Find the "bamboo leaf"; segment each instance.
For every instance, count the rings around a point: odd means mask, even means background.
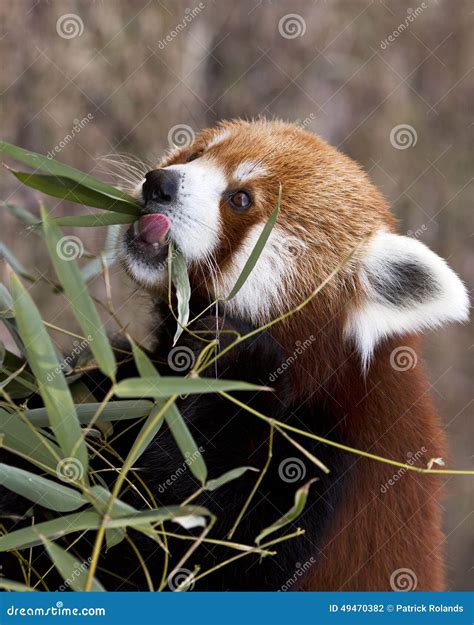
[[[12,275],[12,294],[14,302],[15,319],[27,353],[30,366],[38,384],[39,390],[48,413],[50,424],[57,440],[66,457],[73,457],[77,459],[86,474],[88,465],[88,454],[69,389],[56,356],[53,344],[46,330],[38,310],[30,296],[16,275]]]
[[[39,218],[29,211],[21,207],[15,205],[8,202],[0,202],[6,209],[6,210],[22,223],[27,226],[31,226],[36,227],[41,225]]]
[[[290,510],[274,523],[260,532],[256,539],[257,544],[261,542],[268,535],[278,530],[297,519],[302,512],[306,504],[310,485],[318,479],[316,477],[297,490],[295,494],[294,504]]]
[[[282,189],[280,185],[277,204],[264,227],[249,257],[246,262],[242,271],[230,293],[225,299],[226,301],[230,301],[240,290],[255,266],[263,250],[272,231],[278,216],[280,210],[282,197]]]
[[[29,426],[23,422],[18,414],[9,414],[5,409],[0,409],[0,431],[3,435],[3,446],[11,450],[16,451],[25,456],[33,463],[40,467],[45,466],[50,468],[56,471],[58,461],[61,457],[61,451],[59,447],[49,440],[38,430]]]
[[[127,202],[133,207],[137,208],[137,201],[131,196],[98,179],[72,167],[58,162],[46,156],[27,150],[4,141],[0,141],[0,152],[6,154],[15,160],[23,163],[31,167],[36,170],[44,171],[54,176],[62,176],[73,180],[82,185],[112,198],[118,199]]]
[[[207,474],[207,470],[201,454],[188,428],[175,404],[172,404],[166,411],[162,418],[156,419],[163,406],[163,402],[158,402],[146,421],[143,426],[130,453],[131,455],[133,452],[134,462],[141,456],[155,437],[162,425],[164,418],[167,422],[171,432],[184,458],[191,457],[196,458],[196,465],[190,469],[199,480],[204,480]],[[138,372],[144,377],[149,376],[159,379],[160,375],[146,354],[134,343],[132,343],[132,349]]]
[[[110,213],[100,213],[84,215],[73,215],[54,218],[50,220],[54,225],[64,227],[99,227],[117,224],[128,224],[136,221],[136,216],[123,213],[108,212]]]
[[[210,480],[206,483],[205,489],[209,491],[213,491],[217,489],[225,484],[238,478],[248,471],[252,471],[259,472],[259,470],[253,467],[247,466],[243,466],[229,471],[225,473],[218,478]]]
[[[149,414],[153,406],[152,401],[142,400],[125,400],[121,401],[111,401],[106,404],[96,421],[119,421],[139,418]],[[76,411],[80,424],[87,425],[102,405],[101,403],[86,403],[82,404],[76,404]],[[48,425],[48,416],[45,408],[39,408],[25,411],[25,415],[33,425],[40,427]]]
[[[50,541],[44,535],[38,535],[42,541],[49,556],[63,578],[74,591],[79,592],[83,592],[87,576],[87,568],[84,563],[78,562],[76,558],[71,554],[58,545]],[[106,590],[94,576],[90,591],[97,592],[103,592]]]
[[[101,522],[101,517],[95,512],[89,510],[85,510],[62,516],[58,518],[14,531],[0,537],[0,552],[16,549],[23,549],[41,544],[42,542],[38,535],[41,534],[46,537],[53,540],[60,538],[68,534],[81,531],[98,529]]]
[[[158,377],[130,378],[122,381],[115,385],[114,391],[117,396],[125,398],[144,397],[166,398],[175,395],[210,393],[216,393],[224,391],[255,391],[259,390],[266,391],[272,390],[268,387],[262,386],[240,381],[196,377],[194,378],[185,378],[173,376]]]
[[[171,279],[176,291],[178,320],[177,327],[174,337],[173,345],[175,345],[181,334],[189,319],[189,302],[191,295],[191,289],[186,264],[183,256],[179,249],[175,249],[170,243],[168,261],[170,267]]]
[[[14,316],[13,309],[13,300],[10,293],[4,284],[0,283],[0,318],[11,318]]]
[[[34,474],[28,471],[15,467],[0,463],[0,484],[19,495],[46,508],[60,512],[69,512],[77,509],[85,504],[81,494],[73,489],[59,484],[53,481]]]
[[[33,588],[24,584],[11,580],[4,578],[0,578],[0,588],[8,591],[19,592],[37,592]]]
[[[125,214],[137,215],[138,211],[129,203],[100,193],[90,189],[69,178],[55,176],[41,175],[17,171],[10,169],[11,173],[24,185],[35,189],[45,194],[79,204]]]
[[[57,275],[73,311],[85,336],[89,338],[89,345],[99,367],[103,373],[109,377],[114,378],[116,371],[116,363],[112,348],[105,332],[102,322],[77,265],[73,259],[69,260],[62,258],[57,249],[61,246],[62,234],[59,228],[51,223],[44,208],[42,208],[43,228],[50,256]]]

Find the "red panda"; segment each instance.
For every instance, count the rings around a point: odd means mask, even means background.
[[[357,164],[313,134],[281,121],[226,121],[200,132],[191,145],[174,151],[146,176],[138,193],[143,205],[143,217],[126,233],[122,261],[132,278],[160,299],[167,282],[163,268],[169,238],[181,249],[189,268],[194,299],[205,304],[229,293],[277,201],[280,184],[283,198],[277,223],[257,264],[240,292],[231,302],[219,304],[219,320],[259,327],[301,303],[360,242],[367,238],[358,252],[303,309],[264,331],[280,352],[281,361],[271,366],[282,366],[300,343],[305,345],[285,369],[286,386],[276,392],[281,401],[299,409],[297,421],[304,430],[323,423],[326,436],[375,455],[426,467],[430,459],[446,456],[444,435],[429,395],[430,388],[419,361],[419,332],[452,321],[464,321],[468,314],[468,298],[463,284],[446,263],[418,240],[397,234],[395,221],[385,200]],[[316,558],[297,586],[304,590],[393,590],[397,572],[408,569],[418,590],[443,590],[445,582],[441,520],[442,479],[397,469],[392,466],[362,457],[345,454],[333,458],[345,466],[335,481],[351,477],[326,512],[325,524],[318,527],[313,547],[297,557]],[[250,346],[243,370],[265,356]],[[292,576],[291,555],[279,580]],[[304,513],[318,517],[319,508]]]
[[[204,375],[270,385],[274,391],[234,394],[254,410],[285,424],[352,448],[421,468],[446,454],[444,434],[429,396],[430,389],[419,360],[419,331],[468,317],[468,299],[464,286],[443,260],[418,241],[399,234],[386,202],[357,164],[311,133],[279,121],[238,121],[223,122],[198,134],[191,145],[175,150],[146,175],[136,192],[143,214],[124,234],[122,260],[126,272],[151,295],[155,305],[150,321],[154,341],[149,351],[162,374],[177,375],[170,357],[176,324],[168,309],[167,255],[170,240],[181,250],[188,267],[192,290],[191,319],[230,292],[276,204],[281,184],[282,200],[277,222],[257,263],[241,290],[230,302],[219,301],[191,327],[193,335],[183,332],[178,346],[195,356],[203,349],[199,331],[218,337],[221,356]],[[210,534],[186,560],[184,578],[198,569],[195,590],[298,590],[315,591],[442,590],[445,585],[441,515],[442,481],[439,476],[414,473],[294,434],[294,439],[331,470],[326,475],[277,430],[273,436],[272,456],[269,465],[269,425],[217,394],[189,395],[177,404],[205,460],[210,479],[242,465],[265,471],[257,489],[254,471],[213,491],[203,491],[189,470],[165,424],[138,462],[141,481],[160,507],[188,501],[207,507],[218,519]],[[251,492],[253,499],[233,532],[233,541],[252,546],[259,532],[276,521],[291,508],[297,488],[314,478],[304,512],[285,529],[290,533],[303,528],[304,534],[275,545],[275,555],[263,557],[223,547]],[[102,556],[98,576],[108,590],[145,590],[149,589],[134,552],[123,542]],[[246,334],[295,307],[308,298],[358,245],[356,253],[306,306],[224,353],[234,333]],[[130,530],[157,589],[163,576],[163,550],[156,542]],[[0,488],[0,510],[28,524],[31,503]],[[172,568],[188,550],[189,541],[168,537]],[[111,382],[92,371],[83,377],[98,399],[99,388],[106,394]],[[126,455],[137,433],[127,427],[116,438],[117,454]],[[8,579],[23,579],[14,556],[3,567]],[[119,496],[139,509],[144,501],[129,488]],[[35,551],[32,557],[37,571],[51,568]],[[120,377],[137,375],[122,364]],[[115,479],[109,469],[102,474],[105,481]],[[79,552],[91,555],[88,541]],[[166,588],[177,588],[172,578]]]

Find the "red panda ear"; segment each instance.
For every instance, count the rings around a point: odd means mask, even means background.
[[[393,335],[411,333],[441,325],[450,321],[464,321],[468,318],[469,302],[466,288],[458,277],[448,266],[445,261],[417,240],[384,231],[380,231],[370,239],[361,261],[360,271],[360,279],[364,293],[361,305],[350,311],[345,328],[346,335],[354,340],[363,360],[364,366],[368,364],[376,345],[385,338]]]

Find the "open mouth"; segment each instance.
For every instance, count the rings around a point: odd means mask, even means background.
[[[128,255],[141,262],[150,265],[156,265],[165,261],[168,253],[170,222],[166,215],[159,213],[155,213],[142,216],[128,229],[125,235],[125,243]]]

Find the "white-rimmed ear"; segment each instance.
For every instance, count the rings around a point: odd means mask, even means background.
[[[360,352],[364,366],[368,364],[376,345],[385,338],[390,336],[416,332],[428,328],[432,328],[451,321],[464,321],[468,319],[469,301],[466,288],[458,277],[448,266],[445,261],[416,239],[381,231],[372,237],[361,261],[360,280],[363,290],[362,301],[360,305],[349,313],[345,330],[348,337],[352,338]]]

